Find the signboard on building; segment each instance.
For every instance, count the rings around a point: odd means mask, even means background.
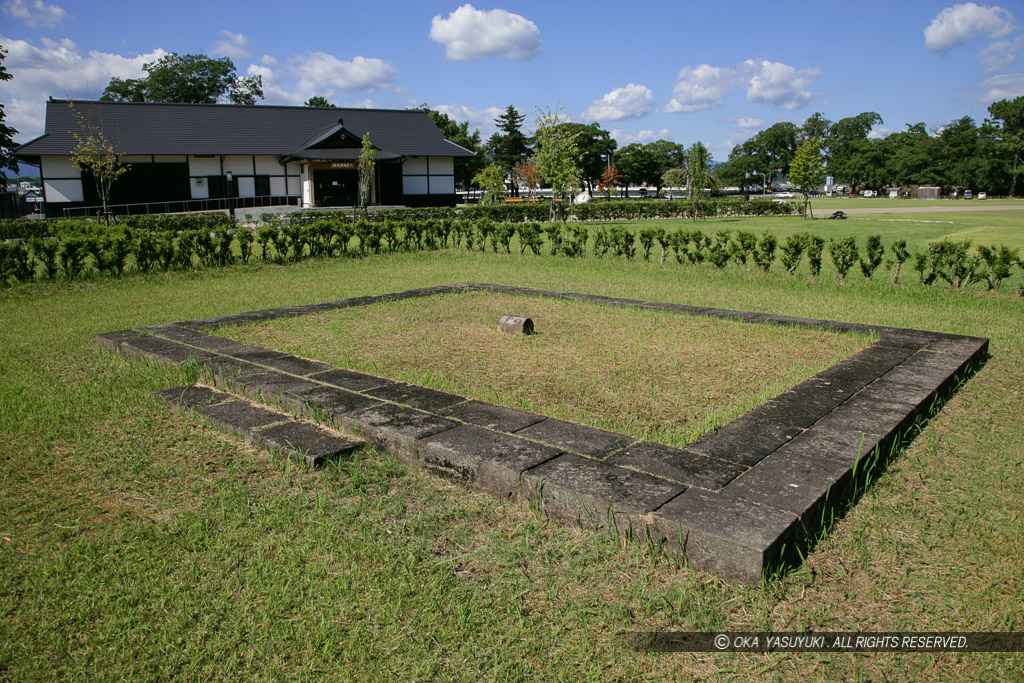
[[[340,161],[314,161],[310,162],[310,166],[311,170],[358,170],[359,165],[357,160],[344,160]]]

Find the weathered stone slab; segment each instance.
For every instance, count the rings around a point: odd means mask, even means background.
[[[205,416],[226,431],[245,434],[251,430],[287,420],[286,416],[252,404],[242,400],[234,400],[211,405],[196,407],[196,411]]]
[[[232,398],[229,394],[204,386],[192,384],[159,390],[153,393],[156,397],[183,408],[192,408],[203,405],[218,403]]]
[[[381,405],[381,401],[367,397],[361,394],[330,386],[318,386],[294,393],[287,393],[280,398],[286,406],[309,414],[315,411],[325,413],[336,419],[341,416],[371,407]]]
[[[246,350],[237,350],[231,351],[229,355],[240,360],[261,365],[267,365],[268,361],[285,356],[282,352],[265,349],[258,347],[252,347]]]
[[[140,332],[134,329],[127,329],[125,330],[96,334],[94,338],[97,345],[103,348],[113,351],[120,351],[121,343],[127,340],[140,338]]]
[[[206,334],[195,337],[189,343],[194,346],[209,351],[221,354],[232,355],[237,352],[241,353],[247,351],[260,350],[260,348],[230,339]]]
[[[418,460],[417,441],[458,426],[457,422],[409,408],[392,404],[382,404],[358,412],[337,417],[342,428],[356,431],[407,463],[416,464]]]
[[[465,401],[446,409],[439,411],[444,415],[475,425],[507,433],[517,432],[546,418],[536,414],[472,400],[474,401]]]
[[[420,464],[425,468],[462,484],[484,491],[501,498],[513,498],[518,496],[520,488],[520,476],[522,472],[553,458],[561,453],[560,449],[469,425],[461,425],[423,439],[419,446]]]
[[[647,525],[647,515],[684,491],[684,486],[648,475],[573,454],[563,454],[523,473],[522,478],[524,495],[532,500],[540,499],[544,511],[551,517],[593,529],[607,529],[643,536],[643,530]]]
[[[316,373],[309,377],[313,380],[338,387],[354,391],[364,391],[390,384],[389,380],[367,374],[344,369],[335,369],[326,372]]]
[[[784,548],[793,548],[802,531],[797,515],[769,506],[761,506],[725,492],[714,493],[694,488],[675,498],[654,513],[654,522],[670,549],[684,556],[689,566],[746,583],[759,583],[764,571],[782,558]]]
[[[320,386],[313,382],[275,371],[261,370],[240,375],[234,378],[234,386],[247,396],[254,399],[280,399],[286,394],[293,394]]]
[[[143,328],[147,333],[173,340],[194,345],[194,341],[201,341],[209,336],[186,327],[184,327],[176,323],[169,323],[171,324],[160,325]]]
[[[391,382],[366,391],[367,395],[393,402],[406,405],[421,410],[438,413],[449,407],[466,401],[463,397],[416,385],[398,382]]]
[[[300,376],[307,376],[312,374],[331,370],[333,367],[325,363],[290,355],[279,355],[262,361],[262,364],[287,373]]]
[[[258,366],[226,356],[213,355],[201,361],[204,369],[214,377],[216,386],[222,386],[233,381],[235,377],[244,374],[256,372],[262,370]]]
[[[516,435],[554,445],[562,449],[600,459],[606,458],[610,454],[636,441],[636,439],[624,435],[551,418],[547,418],[518,431]]]
[[[700,487],[705,489],[718,490],[747,470],[744,466],[738,464],[701,455],[688,450],[650,442],[642,441],[630,446],[608,458],[607,463],[636,470],[690,487]]]
[[[153,336],[145,336],[124,340],[120,346],[120,352],[127,357],[142,358],[155,362],[161,362],[176,365],[192,360],[203,362],[212,355],[205,351],[173,341]]]
[[[321,466],[327,461],[336,459],[343,454],[349,452],[362,445],[365,441],[344,436],[305,422],[292,420],[284,423],[255,430],[255,439],[263,449],[281,452],[312,469]]]
[[[708,457],[731,462],[746,466],[752,466],[795,436],[803,431],[801,427],[780,423],[781,409],[769,401],[696,441],[688,446],[688,450]]]

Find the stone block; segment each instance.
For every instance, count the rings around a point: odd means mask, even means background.
[[[560,449],[469,425],[461,425],[425,438],[419,443],[419,461],[424,468],[467,486],[484,491],[501,498],[513,498],[519,495],[521,472],[553,458],[561,453]]]
[[[364,391],[389,384],[392,382],[382,378],[367,374],[344,369],[335,369],[330,371],[315,373],[309,377],[313,380],[352,391]]]
[[[231,383],[239,375],[261,371],[258,366],[226,356],[212,355],[202,361],[202,367],[214,377],[216,386],[224,386]]]
[[[551,418],[547,418],[518,431],[516,435],[553,445],[563,450],[574,452],[602,460],[612,453],[619,450],[638,440],[624,435]]]
[[[231,433],[240,433],[251,441],[251,432],[255,429],[288,420],[287,416],[277,413],[242,400],[233,400],[212,405],[196,407],[196,411],[208,418],[222,429]]]
[[[190,408],[222,402],[232,398],[229,394],[204,386],[191,384],[159,390],[153,393],[156,397],[183,408]]]
[[[457,405],[438,411],[442,414],[474,425],[508,433],[517,432],[544,419],[544,416],[474,400],[461,402]]]
[[[800,540],[802,530],[797,516],[791,512],[753,503],[728,493],[728,487],[719,494],[692,488],[669,502],[654,513],[654,522],[670,550],[680,553],[690,566],[739,582],[753,584],[759,583],[766,569],[783,559],[785,553]]]
[[[712,458],[687,450],[650,442],[642,441],[631,445],[607,459],[607,463],[635,470],[691,487],[698,487],[711,490],[718,490],[747,470],[744,466],[731,462]]]
[[[358,412],[337,417],[342,428],[355,431],[381,447],[386,449],[399,459],[411,464],[418,464],[417,441],[458,426],[457,422],[409,408],[392,404],[382,404]]]
[[[747,466],[753,465],[803,431],[802,428],[783,422],[783,413],[778,406],[769,401],[689,445],[687,449],[698,454]]]
[[[287,373],[300,376],[308,376],[313,374],[331,370],[332,366],[321,362],[291,355],[279,355],[262,361],[262,364]]]
[[[293,394],[320,386],[313,382],[282,373],[266,370],[261,370],[240,375],[234,378],[234,385],[240,392],[249,397],[258,400],[271,400],[280,399],[286,394]]]
[[[178,365],[192,360],[203,362],[211,356],[208,352],[170,340],[152,336],[145,336],[123,341],[120,347],[120,352],[128,358],[142,358],[152,362],[164,363],[172,365]]]
[[[642,473],[632,471],[603,462],[566,453],[522,473],[523,495],[532,500],[540,500],[544,511],[551,517],[592,529],[606,529],[642,537],[647,524],[648,515],[685,490],[684,486]]]
[[[398,382],[390,382],[364,392],[368,395],[421,410],[438,413],[445,409],[465,401],[464,397],[416,385]]]
[[[140,332],[132,329],[96,334],[94,338],[96,344],[101,347],[115,352],[120,350],[122,342],[140,337]]]
[[[263,449],[280,452],[304,464],[311,469],[321,466],[327,461],[336,459],[343,454],[347,453],[362,445],[364,441],[341,435],[306,422],[292,420],[276,425],[262,428],[255,431],[255,439]]]
[[[290,408],[309,414],[319,412],[328,414],[337,421],[342,416],[371,407],[382,405],[381,401],[370,398],[358,393],[349,391],[335,387],[319,385],[315,387],[294,393],[287,393],[280,398],[284,404]]]

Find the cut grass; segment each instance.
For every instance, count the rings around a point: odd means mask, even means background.
[[[384,377],[419,384],[460,395],[676,446],[683,446],[870,344],[867,336],[738,322],[649,311],[491,293],[461,293],[350,309],[217,330],[216,334]],[[514,337],[497,332],[497,319],[505,313],[532,317],[539,334]]]
[[[1024,675],[1021,653],[955,654],[704,653],[656,655],[623,651],[615,634],[621,631],[735,629],[899,631],[1019,630],[1024,622],[1024,499],[1024,433],[1024,309],[1016,296],[849,280],[844,284],[735,269],[720,271],[622,261],[427,252],[385,257],[32,286],[0,293],[0,538],[0,620],[0,678],[13,680],[218,678],[223,679],[625,679],[1020,680]],[[469,280],[990,336],[992,357],[793,574],[763,588],[737,588],[611,539],[546,522],[522,507],[505,505],[410,468],[370,449],[313,475],[280,459],[262,455],[152,398],[149,392],[189,379],[174,371],[124,361],[93,346],[96,332]]]

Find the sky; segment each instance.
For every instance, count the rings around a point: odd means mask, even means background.
[[[721,161],[733,147],[780,120],[800,123],[817,111],[833,121],[867,111],[877,112],[884,120],[871,134],[880,137],[920,121],[935,129],[966,114],[981,123],[991,102],[1024,95],[1024,0],[988,4],[904,0],[845,2],[652,1],[608,2],[473,0],[475,4],[429,0],[319,1],[210,0],[165,2],[98,0],[0,0],[0,44],[8,53],[4,62],[13,79],[0,85],[0,100],[21,144],[43,133],[46,98],[98,99],[111,77],[142,77],[142,65],[171,52],[231,57],[240,76],[262,75],[266,104],[298,105],[317,94],[342,107],[409,108],[424,103],[480,130],[483,140],[495,131],[494,120],[510,103],[527,117],[527,130],[541,110],[557,110],[573,121],[600,123],[621,145],[665,139],[688,146],[699,139]]]

